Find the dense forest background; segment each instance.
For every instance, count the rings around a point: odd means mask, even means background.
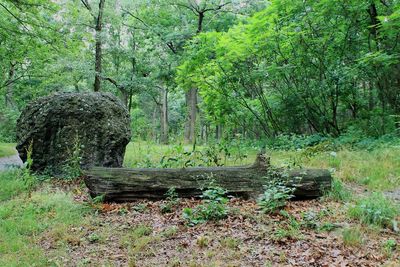
[[[0,0],[0,141],[14,141],[15,123],[22,108],[35,98],[57,92],[74,92],[95,91],[110,92],[120,97],[130,111],[134,138],[166,143],[173,142],[202,143],[220,139],[231,140],[236,139],[257,140],[287,135],[338,136],[348,135],[368,137],[378,137],[389,134],[393,135],[400,129],[400,1],[396,0],[272,0],[86,0]]]

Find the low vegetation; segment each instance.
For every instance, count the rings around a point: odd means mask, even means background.
[[[359,220],[361,223],[374,225],[382,227],[391,227],[398,231],[396,218],[399,216],[400,212],[398,206],[394,204],[381,193],[373,193],[369,196],[360,198],[356,202],[354,206],[350,207],[349,211],[349,215],[353,218]]]
[[[1,143],[0,141],[0,157],[2,157],[11,156],[15,154],[15,145],[17,144],[11,143]]]
[[[297,149],[281,150],[270,145],[269,152],[274,166],[299,167],[327,167],[331,169],[335,178],[331,189],[320,200],[304,201],[290,201],[292,190],[277,181],[265,182],[265,192],[255,201],[240,200],[227,195],[226,191],[212,181],[204,186],[200,200],[180,199],[175,188],[170,188],[161,202],[141,201],[130,204],[105,203],[102,197],[91,199],[81,181],[71,178],[75,172],[61,180],[35,176],[24,170],[11,170],[0,173],[0,233],[2,237],[0,248],[2,266],[34,264],[38,265],[65,264],[76,265],[99,264],[99,259],[110,264],[117,262],[123,265],[158,265],[162,262],[170,262],[172,266],[201,264],[207,261],[215,265],[224,262],[234,265],[250,265],[254,263],[248,256],[251,250],[280,250],[279,254],[264,254],[262,262],[287,263],[294,259],[308,261],[312,260],[309,255],[317,255],[320,247],[328,248],[329,253],[323,253],[317,262],[335,262],[337,253],[341,254],[343,261],[355,262],[361,265],[372,262],[397,264],[396,259],[399,255],[398,244],[400,240],[396,234],[399,212],[396,202],[383,195],[389,184],[398,185],[397,179],[387,182],[389,176],[398,178],[396,160],[398,152],[395,146],[378,146],[368,152],[356,148],[340,147],[336,150],[320,151],[318,145]],[[128,147],[126,158],[136,157],[133,166],[152,166],[161,167],[159,153],[167,152],[181,163],[192,157],[185,152],[174,155],[172,147],[133,143]],[[257,149],[241,147],[249,155],[240,161],[232,154],[224,160],[224,152],[218,152],[216,157],[221,159],[209,165],[232,165],[252,163]],[[375,179],[374,183],[366,184],[362,178],[349,179],[342,175],[351,169],[353,173],[363,173]],[[373,164],[385,164],[380,173],[369,173]],[[190,164],[203,165],[205,161],[195,157]],[[297,248],[295,244],[300,244],[312,252]],[[131,150],[140,146],[146,146],[144,151]],[[354,256],[353,248],[362,248],[359,253]],[[192,146],[182,148],[194,154]],[[368,188],[373,188],[380,193],[370,193]],[[143,157],[149,150],[152,158]],[[377,181],[381,181],[386,186],[377,186]],[[200,147],[194,149],[206,151],[206,147]],[[105,250],[110,251],[103,260]],[[163,167],[175,167],[180,165],[171,165]],[[364,163],[358,161],[363,157]]]
[[[203,203],[194,208],[183,208],[183,217],[187,222],[189,226],[192,226],[209,221],[217,221],[226,218],[228,215],[228,208],[227,206],[228,198],[226,197],[227,191],[221,187],[214,184],[212,181],[208,186],[203,192],[201,196]]]

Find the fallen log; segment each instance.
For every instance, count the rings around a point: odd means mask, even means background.
[[[164,169],[160,168],[113,168],[95,167],[83,172],[85,176],[84,181],[89,190],[92,197],[103,195],[107,201],[113,201],[122,202],[145,198],[148,199],[162,199],[169,188],[174,187],[180,197],[195,197],[201,195],[201,189],[206,187],[212,179],[220,186],[227,190],[229,194],[245,197],[254,197],[263,192],[263,185],[270,179],[277,178],[281,180],[289,187],[295,188],[294,193],[295,197],[300,198],[313,198],[321,196],[324,192],[330,189],[332,178],[329,171],[321,169],[310,169],[288,170],[272,168],[269,163],[269,159],[263,155],[258,155],[255,163],[251,166],[231,167],[199,167],[176,169],[168,168]]]

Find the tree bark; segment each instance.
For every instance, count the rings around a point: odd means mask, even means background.
[[[101,90],[101,86],[102,64],[102,35],[101,37],[102,27],[103,18],[104,6],[105,0],[100,0],[99,4],[99,8],[98,15],[95,22],[96,22],[95,31],[95,74],[94,87],[94,91],[97,92]]]
[[[14,90],[13,81],[15,74],[15,67],[16,63],[10,62],[10,67],[9,72],[8,79],[6,83],[5,105],[5,106],[11,108],[16,108],[16,104],[14,99],[13,90]]]
[[[162,199],[169,188],[174,187],[180,197],[198,197],[201,193],[200,188],[206,187],[211,180],[215,180],[216,183],[226,189],[229,194],[244,197],[255,197],[262,193],[264,184],[269,180],[273,178],[277,178],[283,181],[287,186],[295,189],[294,194],[296,198],[312,198],[321,196],[324,192],[330,189],[332,178],[328,170],[308,169],[286,171],[282,169],[277,170],[273,169],[269,166],[269,159],[263,155],[259,155],[255,163],[251,166],[233,167],[204,167],[173,169],[161,169],[156,168],[142,169],[112,168],[95,167],[84,172],[85,178],[85,183],[93,197],[103,195],[106,200],[120,202],[146,198],[153,199]]]
[[[166,88],[161,88],[162,92],[160,93],[162,93],[161,98],[162,96],[161,115],[161,119],[160,123],[161,129],[161,136],[160,140],[162,144],[168,144],[168,119],[168,89]]]
[[[186,123],[185,132],[185,139],[186,143],[195,143],[196,141],[196,128],[197,108],[197,88],[191,88],[186,94],[186,101],[188,109],[188,119]]]

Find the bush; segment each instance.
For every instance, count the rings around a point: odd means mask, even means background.
[[[285,150],[298,149],[302,149],[308,147],[317,145],[328,140],[329,140],[329,138],[320,134],[308,135],[297,135],[293,134],[291,135],[280,135],[272,139],[267,140],[267,147],[271,149]]]
[[[398,207],[396,206],[384,196],[380,193],[374,193],[369,196],[361,199],[357,201],[355,206],[351,207],[349,210],[349,215],[353,218],[358,220],[366,224],[376,225],[382,227],[386,227],[395,226],[395,219],[399,213]]]
[[[294,188],[290,188],[284,185],[280,180],[274,179],[275,180],[268,181],[266,185],[263,186],[265,190],[261,197],[257,200],[258,205],[264,213],[272,213],[285,206],[286,206],[288,200],[293,197]]]
[[[227,191],[221,187],[215,186],[212,182],[207,189],[208,190],[203,191],[202,196],[203,200],[203,204],[200,205],[193,209],[189,208],[185,208],[183,211],[183,218],[187,220],[189,226],[193,226],[208,221],[215,221],[223,219],[227,217],[228,213],[228,209],[226,205],[228,201],[226,197]]]

